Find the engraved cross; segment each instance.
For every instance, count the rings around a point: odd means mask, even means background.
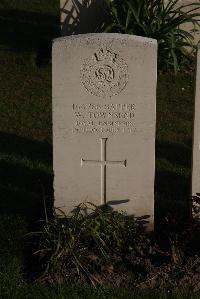
[[[81,159],[81,167],[86,166],[100,166],[101,168],[101,200],[102,204],[106,204],[106,170],[107,166],[121,166],[126,167],[126,160],[122,161],[108,161],[106,158],[106,152],[107,142],[107,138],[101,138],[101,160],[87,160]]]

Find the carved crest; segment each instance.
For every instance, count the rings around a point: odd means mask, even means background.
[[[89,58],[85,60],[81,69],[81,81],[84,86],[89,93],[98,97],[111,97],[118,94],[126,87],[128,80],[128,67],[124,60],[117,54],[113,50],[101,48]]]

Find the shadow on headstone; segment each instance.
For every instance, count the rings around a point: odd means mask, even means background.
[[[85,33],[100,32],[102,23],[104,18],[103,7],[103,0],[61,0],[61,6],[60,10],[61,14],[61,31],[62,35],[82,34]]]
[[[51,171],[52,157],[52,146],[46,142],[41,142],[21,137],[11,134],[0,132],[0,192],[1,196],[0,203],[0,213],[8,215],[21,215],[26,217],[31,222],[40,219],[44,219],[44,204],[45,204],[50,217],[51,210],[53,203],[52,201],[53,197],[53,176]]]
[[[151,220],[151,219],[150,215],[134,216],[136,215],[127,215],[127,218],[130,219],[134,220],[136,224],[137,224],[141,231],[146,231],[147,228]],[[114,208],[111,206],[119,205],[130,201],[129,199],[125,199],[123,200],[116,200],[110,201],[106,204],[108,205],[104,205],[97,207],[109,212],[114,212]],[[122,210],[123,212],[123,207]]]

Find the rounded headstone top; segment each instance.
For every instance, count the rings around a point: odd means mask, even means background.
[[[53,41],[53,43],[65,42],[66,41],[71,41],[79,39],[119,39],[125,40],[123,39],[130,40],[140,43],[151,44],[156,46],[157,44],[157,40],[155,39],[145,37],[141,36],[124,34],[116,33],[89,33],[87,34],[80,34],[67,36],[56,38]]]

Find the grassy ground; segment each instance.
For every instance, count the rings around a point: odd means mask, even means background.
[[[73,291],[64,287],[47,288],[37,285],[27,285],[26,279],[25,250],[23,235],[31,229],[35,220],[43,217],[43,200],[51,207],[52,191],[52,169],[51,92],[51,66],[50,59],[51,39],[59,35],[59,1],[51,0],[0,0],[0,7],[0,162],[0,191],[1,195],[0,204],[0,298],[141,298],[147,298],[147,294],[140,292],[136,294],[121,290],[115,291],[106,289],[97,291],[77,289]],[[193,74],[181,74],[176,77],[163,74],[158,77],[156,161],[156,182],[155,186],[156,198],[156,220],[158,224],[160,219],[172,212],[180,215],[180,206],[182,215],[187,213],[187,204],[190,188],[193,107]],[[148,293],[148,298],[159,298],[157,295]],[[175,295],[175,298],[190,298],[185,295]],[[163,294],[160,298],[173,298],[171,293],[168,297]]]
[[[188,212],[188,205],[187,205],[190,192],[191,163],[192,145],[193,116],[194,94],[194,78],[193,74],[181,74],[176,77],[167,75],[160,75],[158,79],[157,100],[157,127],[156,150],[156,178],[155,182],[156,202],[159,213],[157,213],[157,220],[163,214],[159,212],[165,211],[165,213],[173,211],[179,213],[179,208],[182,207],[182,215]]]

